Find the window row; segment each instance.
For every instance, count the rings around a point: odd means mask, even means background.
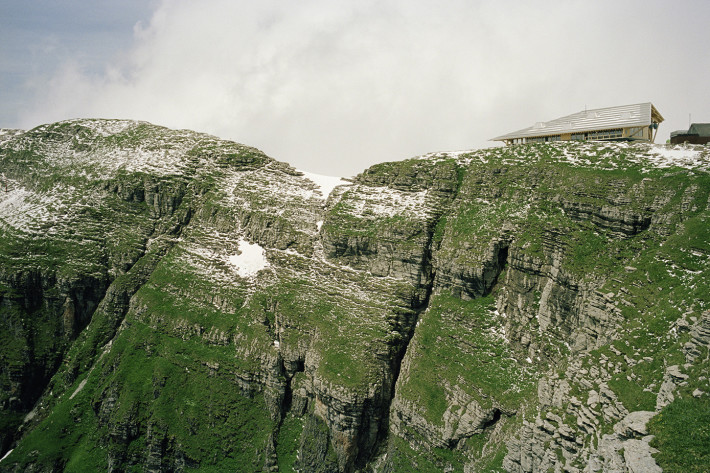
[[[525,142],[529,143],[542,142],[547,142],[560,141],[561,139],[561,135],[551,135],[549,136],[533,137],[527,138],[526,137]]]
[[[595,131],[576,133],[572,133],[571,139],[576,141],[597,140],[601,140],[621,138],[623,137],[623,129],[612,129],[610,130],[605,130]]]

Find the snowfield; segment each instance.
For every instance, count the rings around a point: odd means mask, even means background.
[[[232,266],[236,268],[238,275],[244,278],[249,278],[254,276],[261,270],[269,266],[269,263],[266,257],[265,249],[256,243],[251,243],[241,237],[238,241],[238,253],[228,257],[228,261]]]
[[[0,225],[5,225],[23,232],[31,232],[36,231],[43,225],[53,225],[66,218],[67,205],[64,199],[73,189],[54,189],[52,193],[40,194],[21,186],[16,182],[8,180],[8,190],[3,189],[5,182],[1,182],[0,197]]]
[[[649,152],[649,161],[658,167],[664,167],[677,166],[687,168],[694,168],[708,165],[708,157],[706,152],[704,158],[700,150],[689,149],[681,145],[677,145],[673,147],[657,146],[652,147]]]
[[[429,194],[428,190],[416,192],[408,192],[387,187],[377,187],[362,185],[352,187],[360,198],[347,200],[349,213],[360,218],[405,216],[409,218],[418,218],[423,219],[428,216],[427,198]]]
[[[299,172],[303,173],[306,178],[316,184],[322,199],[327,199],[334,188],[341,185],[350,185],[351,183],[340,177],[327,176],[299,170]]]

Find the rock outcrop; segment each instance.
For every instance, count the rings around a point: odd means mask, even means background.
[[[74,120],[2,135],[0,163],[10,185],[0,196],[0,413],[1,471],[191,471],[202,468],[241,471],[397,472],[402,471],[660,471],[665,447],[652,438],[665,428],[656,414],[688,398],[702,403],[710,391],[707,375],[710,326],[708,313],[710,157],[704,147],[673,151],[649,145],[561,143],[431,155],[372,167],[325,195],[304,174],[249,147],[196,133],[119,120]]]

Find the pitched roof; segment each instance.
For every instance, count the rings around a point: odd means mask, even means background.
[[[654,120],[658,123],[662,122],[663,118],[651,103],[647,103],[619,106],[582,111],[577,113],[546,122],[539,122],[530,127],[493,138],[494,141],[502,141],[516,138],[555,135],[566,133],[571,133],[638,126],[649,126]]]
[[[704,137],[710,136],[710,123],[693,123],[690,127],[687,133],[689,134],[698,135]]]

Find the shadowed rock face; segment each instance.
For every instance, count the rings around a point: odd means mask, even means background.
[[[708,151],[688,147],[683,156],[646,145],[561,143],[431,155],[370,168],[325,196],[300,172],[249,147],[196,133],[119,120],[74,120],[0,136],[0,162],[9,188],[0,194],[0,412],[2,452],[14,449],[0,464],[0,471],[189,471],[201,468],[241,471],[531,471],[630,468],[656,468],[650,437],[656,412],[685,397],[702,400],[707,391],[707,359],[708,256]]]

